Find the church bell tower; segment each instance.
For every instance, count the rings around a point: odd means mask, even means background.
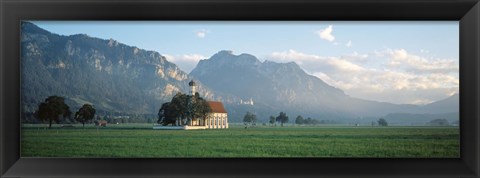
[[[193,96],[194,94],[195,96],[196,91],[196,87],[197,87],[195,82],[192,80],[189,82],[190,89],[190,93],[189,94]]]

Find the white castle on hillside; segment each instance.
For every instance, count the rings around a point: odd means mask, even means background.
[[[241,98],[240,103],[240,104],[247,105],[254,105],[253,99],[251,98],[248,100],[243,101]]]

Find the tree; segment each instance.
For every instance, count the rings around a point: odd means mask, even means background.
[[[178,119],[178,114],[174,112],[173,105],[171,105],[171,102],[165,102],[167,103],[163,103],[158,113],[158,119],[157,123],[160,124],[164,125],[164,126],[172,124],[172,125],[176,125],[177,117]]]
[[[200,96],[198,92],[196,92],[194,96],[191,96],[190,100],[188,103],[190,107],[187,107],[192,110],[186,113],[188,113],[188,116],[186,116],[190,119],[197,118],[206,118],[207,114],[211,112],[211,109],[207,101],[201,97]]]
[[[283,124],[288,122],[289,120],[287,115],[285,114],[287,113],[281,112],[280,111],[279,116],[276,117],[276,121],[281,123],[282,128],[283,126]]]
[[[53,120],[57,123],[61,122],[60,121],[60,116],[63,116],[63,118],[69,117],[71,116],[71,112],[69,106],[64,103],[64,98],[59,96],[50,96],[43,102],[39,104],[38,110],[35,113],[36,118],[43,121],[49,121],[49,128],[51,128],[52,122]]]
[[[172,98],[171,103],[171,107],[172,111],[171,112],[176,115],[176,119],[180,120],[180,125],[185,125],[188,114],[188,96],[179,92]]]
[[[247,112],[244,117],[243,121],[245,124],[246,125],[251,124],[252,126],[255,125],[257,119],[256,115],[249,112]]]
[[[274,116],[270,116],[269,121],[269,123],[273,126],[275,124],[276,118]]]
[[[295,120],[295,123],[299,125],[302,124],[306,123],[305,122],[305,119],[300,115],[298,115]]]
[[[443,118],[444,119],[437,119],[431,120],[428,124],[432,126],[448,126],[450,125],[448,121],[449,120],[447,120]]]
[[[164,125],[170,125],[168,124],[177,125],[185,125],[194,118],[205,118],[210,111],[211,113],[211,109],[207,101],[200,97],[198,93],[193,96],[188,95],[180,93],[178,93],[172,98],[171,102],[163,103],[158,113],[158,118],[157,123]]]
[[[379,126],[388,126],[388,125],[387,121],[383,118],[381,118],[377,121]]]
[[[310,118],[312,117],[308,117],[305,121],[304,119],[304,123],[309,125],[313,125],[319,123],[317,122],[320,122],[315,119]],[[328,122],[324,121],[324,125],[325,124]]]
[[[94,118],[96,111],[94,107],[92,105],[88,104],[84,104],[75,114],[75,120],[83,124],[83,128],[84,127],[86,121],[91,120]]]

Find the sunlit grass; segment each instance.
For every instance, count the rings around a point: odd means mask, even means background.
[[[459,157],[459,129],[455,127],[446,127],[442,128],[432,127],[298,127],[272,127],[268,126],[244,129],[243,127],[233,127],[228,129],[208,130],[152,130],[151,124],[127,124],[125,125],[113,125],[97,128],[90,125],[84,128],[76,124],[74,128],[61,128],[45,129],[45,125],[23,125],[22,130],[22,139],[21,152],[23,157],[176,157],[413,157]]]

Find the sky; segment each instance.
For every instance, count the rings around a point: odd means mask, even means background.
[[[440,100],[459,92],[459,21],[274,21],[83,21],[31,21],[36,25],[51,32],[62,35],[84,34],[103,39],[113,39],[125,44],[143,49],[156,51],[188,73],[195,67],[199,60],[206,59],[221,50],[231,50],[235,54],[249,53],[257,57],[261,61],[289,62],[294,61],[309,74],[316,76],[330,85],[342,89],[347,94],[353,97],[399,104],[425,104]]]

